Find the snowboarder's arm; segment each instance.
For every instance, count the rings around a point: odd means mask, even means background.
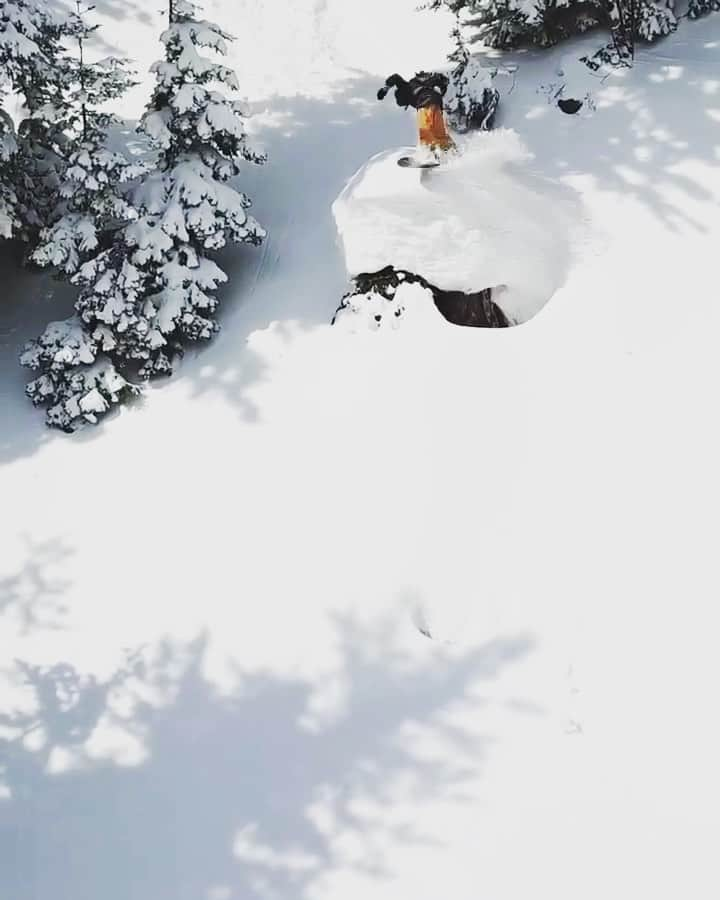
[[[395,73],[387,78],[383,87],[378,92],[376,97],[382,101],[392,87],[398,88],[407,87],[407,82],[399,74]]]

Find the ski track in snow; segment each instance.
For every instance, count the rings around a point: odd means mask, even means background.
[[[716,255],[720,188],[716,66],[720,16],[689,24],[598,90],[594,115],[565,118],[540,93],[568,48],[516,56],[519,68],[498,124],[516,130],[533,155],[529,176],[582,203],[563,282],[541,314],[521,327],[496,332],[456,329],[438,319],[393,334],[341,335],[327,324],[348,281],[330,207],[348,181],[372,156],[413,142],[413,118],[373,97],[385,74],[441,64],[445,51],[432,15],[414,13],[415,0],[350,4],[337,0],[207,0],[206,13],[239,35],[231,54],[257,113],[251,128],[271,154],[267,167],[249,168],[242,182],[271,236],[263,249],[241,248],[223,259],[230,276],[219,339],[189,354],[173,380],[152,387],[143,403],[72,439],[47,432],[24,397],[14,349],[48,321],[50,284],[10,266],[0,313],[0,498],[0,867],[7,896],[24,900],[313,900],[526,898],[717,898],[718,775],[715,522],[718,499]],[[135,3],[99,0],[107,42],[134,53],[143,76],[158,50],[159,13]],[[134,90],[122,114],[136,117],[148,83]],[[572,43],[580,56],[593,37]]]

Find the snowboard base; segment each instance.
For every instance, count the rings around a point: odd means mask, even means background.
[[[406,156],[398,159],[397,164],[401,167],[417,168],[426,169],[439,167],[440,163],[438,162],[420,162],[412,157]]]

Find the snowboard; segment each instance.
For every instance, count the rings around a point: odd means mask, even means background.
[[[440,163],[438,162],[420,162],[411,157],[408,156],[397,159],[398,166],[405,167],[426,169],[439,167]]]

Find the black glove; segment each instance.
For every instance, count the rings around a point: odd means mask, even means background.
[[[380,100],[384,100],[384,99],[388,92],[389,88],[387,85],[378,90],[377,95],[377,99]]]

